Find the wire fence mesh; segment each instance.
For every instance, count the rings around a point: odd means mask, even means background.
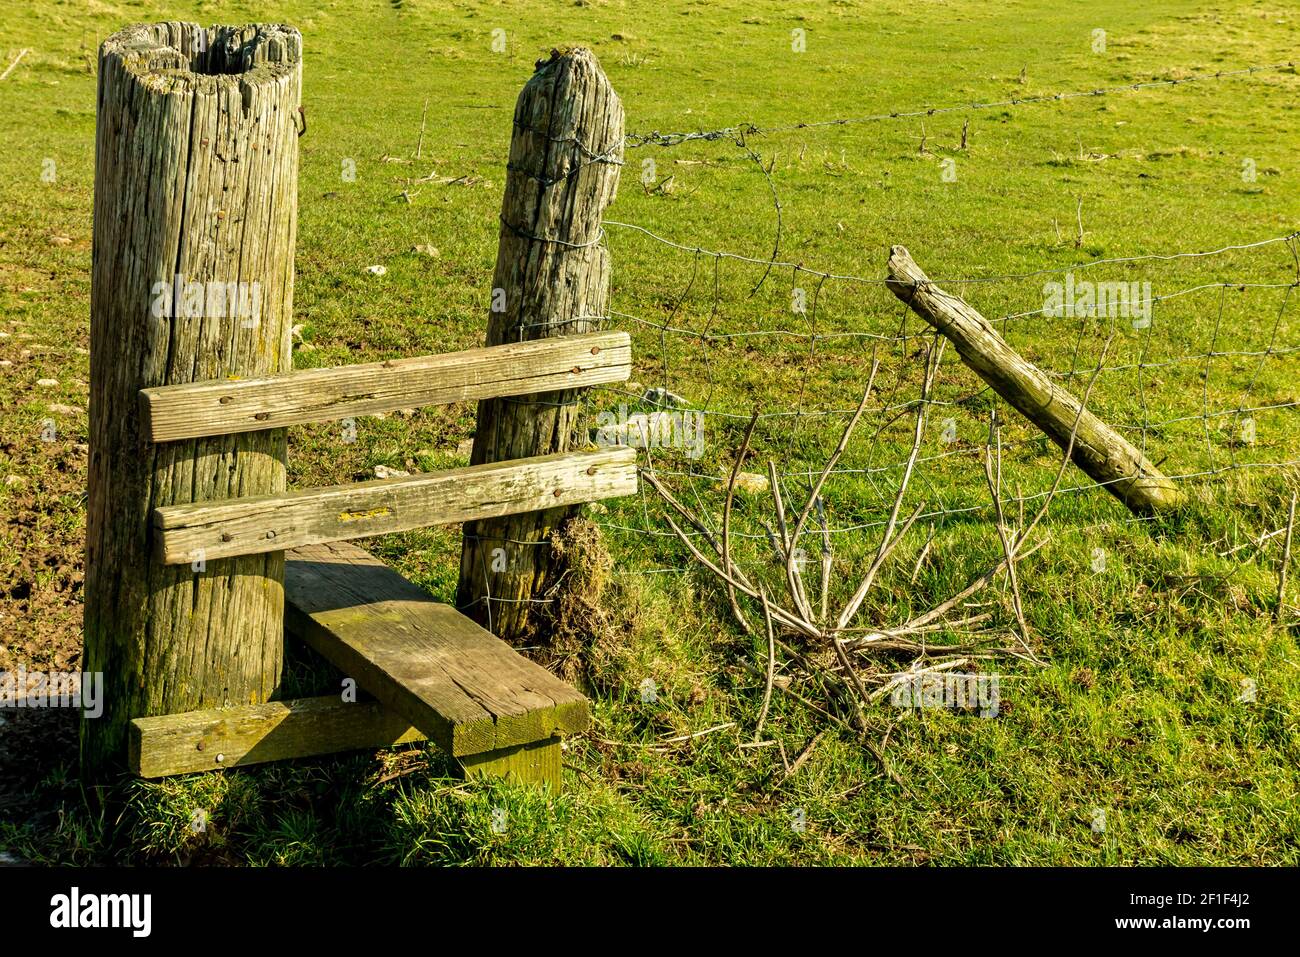
[[[625,329],[633,340],[634,382],[587,391],[582,426],[597,444],[631,444],[644,449],[642,466],[715,521],[743,429],[756,414],[755,463],[744,468],[742,487],[766,497],[768,458],[785,496],[806,496],[857,405],[871,364],[880,360],[881,372],[864,429],[833,471],[806,536],[860,536],[883,526],[907,462],[915,415],[925,416],[925,437],[908,495],[932,529],[960,521],[989,522],[992,516],[981,463],[996,440],[1007,457],[1005,508],[1024,510],[1050,495],[1060,451],[948,350],[929,397],[920,398],[923,360],[936,333],[896,299],[885,284],[885,252],[851,273],[781,256],[783,199],[771,166],[748,143],[754,136],[965,111],[1013,107],[1289,70],[1294,64],[1277,64],[1097,89],[762,127],[749,122],[714,130],[628,134],[627,149],[730,141],[754,162],[770,187],[775,227],[770,257],[723,250],[703,236],[664,235],[664,228],[608,219],[601,241],[611,247],[615,260],[613,302],[606,315],[573,317],[574,328]],[[1049,255],[1057,264],[1020,272],[982,275],[977,268],[931,280],[976,307],[1011,346],[1062,386],[1077,393],[1091,380],[1089,406],[1178,483],[1219,483],[1231,475],[1298,466],[1291,419],[1298,404],[1294,299],[1300,282],[1300,232],[1288,231],[1244,243],[1087,259],[1065,237]],[[626,574],[667,574],[688,568],[689,557],[674,548],[656,494],[643,485],[639,501],[597,521],[616,540],[651,542],[658,566],[621,570]],[[1072,471],[1054,494],[1079,499],[1079,505],[1053,505],[1076,530],[1108,529],[1152,520],[1129,514],[1081,473]],[[761,550],[771,531],[742,518],[732,536]],[[774,229],[768,217],[753,229],[756,239]]]

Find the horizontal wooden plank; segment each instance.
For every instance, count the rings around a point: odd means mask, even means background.
[[[530,744],[587,728],[587,703],[582,695],[449,606],[439,602],[359,547],[337,542],[287,551],[285,577],[286,627],[380,701],[455,756],[475,755]]]
[[[303,370],[270,377],[208,381],[144,389],[140,392],[144,431],[155,442],[262,430],[431,405],[559,390],[623,381],[630,375],[632,349],[626,332],[602,332],[493,346],[451,353],[332,368]]]
[[[129,741],[129,767],[135,773],[145,778],[250,765],[264,762],[315,756],[366,748],[379,749],[425,739],[423,734],[375,700],[349,703],[334,695],[137,719],[131,722]]]
[[[417,528],[521,513],[627,495],[637,491],[635,449],[619,447],[587,452],[574,452],[477,465],[433,473],[252,497],[169,506],[153,510],[155,554],[164,565],[283,550],[304,545],[360,538]]]

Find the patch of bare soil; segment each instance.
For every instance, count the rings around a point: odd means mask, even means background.
[[[76,358],[35,351],[37,340],[15,334],[0,341],[0,354],[9,362],[0,383],[0,556],[0,672],[81,671],[85,509],[87,461],[85,401],[70,387],[58,392],[38,382],[57,375],[65,386],[71,386],[78,372]],[[37,826],[41,815],[56,813],[48,796],[49,783],[66,768],[76,769],[79,710],[71,708],[20,708],[0,706],[0,817]],[[52,421],[56,426],[47,432],[44,424]]]
[[[3,564],[0,568],[0,671],[12,669],[78,671],[82,648],[82,592],[84,581],[84,500],[86,455],[70,440],[56,443],[0,441],[0,451],[11,466],[8,474],[21,479],[9,486],[4,505]]]

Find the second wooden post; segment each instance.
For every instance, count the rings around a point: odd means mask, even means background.
[[[486,345],[494,345],[599,329],[608,304],[609,254],[602,241],[601,214],[616,194],[623,154],[623,108],[594,55],[584,48],[552,52],[521,91],[515,110]],[[527,632],[549,560],[548,536],[573,509],[561,508],[466,524],[457,601],[461,610],[503,638],[520,637]],[[477,464],[567,451],[575,443],[580,391],[570,390],[480,401],[471,462]]]

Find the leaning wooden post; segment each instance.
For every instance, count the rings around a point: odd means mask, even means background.
[[[128,27],[105,41],[100,49],[91,306],[90,458],[85,603],[85,670],[104,673],[104,714],[83,721],[82,761],[91,772],[124,763],[129,719],[268,700],[279,683],[283,641],[283,552],[209,561],[197,553],[188,565],[164,566],[153,559],[149,514],[159,506],[285,490],[285,433],[273,431],[153,444],[141,428],[141,388],[289,370],[301,74],[301,36],[292,28],[276,25],[204,28],[196,24],[168,22]]]
[[[1177,506],[1183,498],[1173,481],[1161,473],[1137,448],[1086,409],[1080,414],[1080,401],[1051,381],[1045,374],[1010,347],[979,312],[960,299],[934,286],[902,246],[891,247],[887,284],[896,296],[955,345],[964,363],[976,372],[1000,395],[1065,450],[1075,434],[1072,459],[1077,466],[1136,513],[1145,514]]]
[[[602,242],[601,214],[616,194],[623,153],[623,106],[591,51],[580,48],[554,52],[542,62],[517,99],[503,202],[487,346],[599,329],[608,302],[609,254]],[[537,597],[550,562],[549,534],[572,509],[561,508],[466,524],[457,602],[462,611],[502,637],[521,637],[530,626],[531,601]],[[480,402],[471,464],[566,452],[575,441],[580,391],[570,390]]]

